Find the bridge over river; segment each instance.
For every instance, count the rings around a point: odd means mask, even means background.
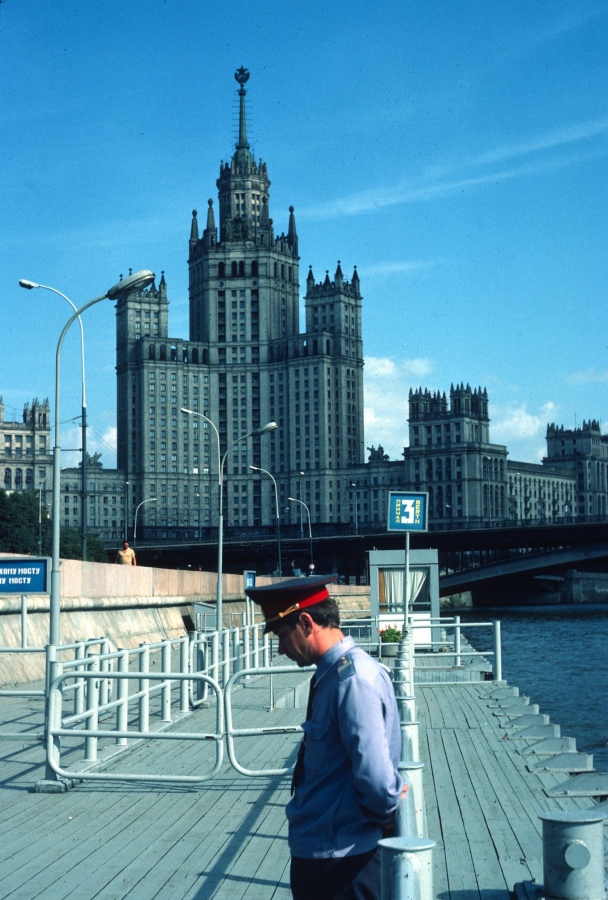
[[[489,593],[499,602],[498,596],[525,592],[540,585],[539,576],[561,579],[566,571],[574,570],[608,573],[608,521],[579,522],[573,521],[556,525],[542,524],[494,526],[470,529],[445,529],[411,534],[412,549],[438,549],[440,568],[440,592],[442,596],[468,590],[473,591],[475,602],[485,603]],[[403,535],[370,529],[354,531],[336,526],[313,526],[312,541],[294,526],[284,527],[281,536],[282,575],[292,575],[293,568],[308,571],[312,553],[316,572],[337,572],[352,583],[366,583],[369,550],[399,549],[405,545]],[[254,570],[261,574],[273,574],[278,568],[278,545],[276,529],[228,529],[224,533],[223,567],[225,572],[239,573],[245,570]],[[217,563],[217,540],[212,530],[205,541],[138,543],[136,549],[140,564],[172,568],[190,568],[214,571]]]

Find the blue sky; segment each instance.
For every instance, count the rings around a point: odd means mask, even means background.
[[[255,155],[268,162],[275,231],[287,230],[289,205],[295,207],[300,246],[302,295],[309,263],[319,281],[340,262],[348,278],[357,264],[363,297],[366,446],[381,444],[394,460],[406,444],[409,387],[446,391],[460,381],[489,390],[492,441],[507,445],[512,460],[537,461],[544,455],[547,422],[573,426],[594,417],[607,429],[608,139],[608,6],[599,0],[411,1],[372,7],[360,0],[291,2],[226,0],[222,5],[204,0],[54,0],[5,0],[0,6],[0,311],[2,324],[0,380],[6,419],[19,418],[25,401],[48,396],[54,405],[55,344],[71,310],[61,298],[47,291],[23,291],[17,284],[22,277],[55,287],[80,305],[108,288],[130,269],[164,270],[170,297],[170,336],[187,338],[187,252],[192,208],[204,215],[222,160],[232,154],[237,122],[235,68],[248,67],[248,133]],[[100,451],[106,468],[115,465],[115,318],[109,300],[85,312],[89,446]],[[80,375],[77,328],[65,340],[62,358],[62,447],[79,447]]]

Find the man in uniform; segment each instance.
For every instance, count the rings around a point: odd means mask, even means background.
[[[293,775],[292,796],[286,809],[291,857],[291,886],[294,900],[373,900],[380,897],[380,866],[378,841],[391,825],[405,789],[398,771],[401,743],[400,723],[393,686],[386,671],[341,631],[338,606],[329,595],[326,585],[338,576],[314,576],[307,579],[292,579],[278,584],[246,589],[247,595],[262,607],[267,629],[279,638],[279,651],[302,667],[315,664],[302,742]]]
[[[122,549],[118,549],[116,564],[137,566],[134,550],[130,547],[128,542],[124,540]]]

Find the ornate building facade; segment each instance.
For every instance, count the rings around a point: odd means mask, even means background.
[[[569,472],[575,479],[575,498],[571,508],[576,516],[605,518],[608,511],[608,436],[602,434],[598,420],[583,421],[582,426],[571,429],[549,423],[546,434],[547,446],[547,456],[542,462]]]
[[[245,106],[247,70],[236,72],[240,110],[238,142],[231,160],[220,164],[218,187],[219,228],[212,199],[208,203],[205,226],[200,234],[197,211],[193,211],[189,239],[189,340],[169,337],[167,286],[163,275],[159,285],[121,299],[117,305],[118,466],[129,485],[129,507],[134,510],[141,501],[156,498],[145,510],[145,527],[150,538],[191,533],[215,524],[218,505],[218,457],[226,456],[223,506],[228,526],[271,525],[278,509],[295,524],[301,513],[287,498],[296,497],[308,506],[312,522],[349,522],[350,467],[363,464],[363,361],[360,284],[356,269],[348,281],[339,262],[333,278],[316,282],[311,268],[306,278],[305,333],[299,331],[299,252],[294,209],[290,207],[286,231],[276,235],[270,212],[270,184],[266,162],[254,159],[247,137]],[[252,438],[245,436],[274,420],[279,427],[269,434]]]
[[[24,405],[21,421],[5,421],[5,409],[2,397],[0,397],[0,463],[2,470],[2,486],[7,491],[30,489],[41,491],[41,502],[46,503],[46,495],[51,496],[52,480],[51,476],[52,462],[50,412],[48,399],[41,402],[36,398]]]

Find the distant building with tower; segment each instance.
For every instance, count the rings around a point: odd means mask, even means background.
[[[50,411],[48,398],[41,402],[36,398],[24,404],[21,420],[5,420],[5,404],[0,396],[0,464],[2,471],[2,487],[7,491],[38,490],[42,492],[42,503],[45,503],[47,491],[51,497],[52,480],[51,476],[52,462],[50,416]]]
[[[189,298],[190,324],[188,340],[169,337],[167,285],[163,274],[158,285],[121,299],[117,305],[118,465],[129,484],[129,505],[132,510],[144,499],[157,498],[142,514],[149,538],[191,533],[214,524],[218,502],[217,427],[220,457],[227,453],[224,492],[225,524],[243,527],[273,524],[277,500],[281,516],[298,523],[301,512],[287,498],[296,497],[307,505],[313,522],[348,522],[350,467],[363,464],[363,360],[360,283],[356,268],[347,280],[339,262],[333,277],[317,282],[310,268],[306,280],[305,308],[306,332],[299,333],[299,251],[294,208],[290,207],[286,231],[277,234],[270,213],[270,184],[266,162],[254,159],[247,137],[245,100],[248,71],[240,68],[235,76],[239,86],[239,136],[232,160],[221,163],[217,182],[219,223],[210,199],[202,234],[195,209],[189,235]],[[274,432],[255,438],[243,437],[271,420],[279,426]],[[253,465],[268,471],[275,478],[277,497],[272,479],[249,468]],[[181,408],[191,409],[194,415],[183,415]]]

